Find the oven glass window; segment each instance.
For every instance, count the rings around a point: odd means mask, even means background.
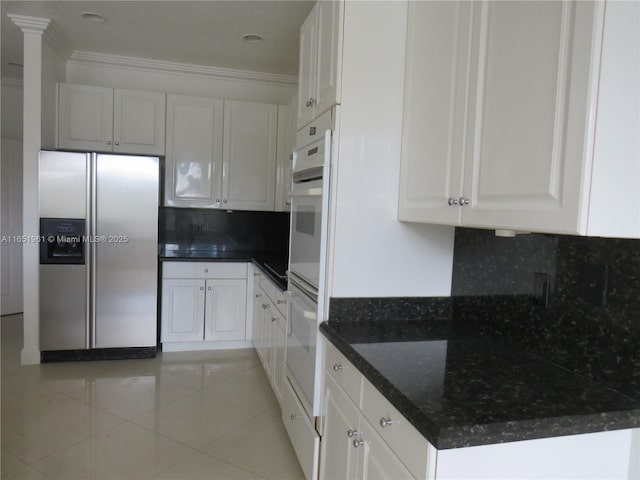
[[[295,214],[295,230],[299,233],[308,234],[306,235],[315,236],[315,212],[312,206],[300,206],[297,210]]]

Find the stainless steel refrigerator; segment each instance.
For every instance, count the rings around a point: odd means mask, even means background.
[[[157,341],[157,250],[159,183],[159,158],[153,157],[84,153],[41,151],[39,158],[40,254],[40,348],[43,353],[43,361],[61,359],[63,352],[81,358],[91,351],[107,356],[148,356],[154,354]]]

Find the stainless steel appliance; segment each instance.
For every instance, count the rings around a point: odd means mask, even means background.
[[[147,356],[155,354],[157,339],[157,254],[159,179],[159,158],[151,157],[42,151],[39,158],[39,193],[41,226],[40,291],[40,346],[44,361],[64,358],[64,351],[76,358],[86,358],[88,350],[99,356]]]
[[[324,306],[325,272],[328,226],[329,178],[330,168],[331,130],[326,130],[323,136],[309,144],[295,149],[292,177],[289,282],[290,306],[286,356],[287,376],[309,416],[313,417],[319,415],[321,366],[317,344],[319,322],[324,319]]]

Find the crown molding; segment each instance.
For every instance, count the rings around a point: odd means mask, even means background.
[[[16,25],[25,33],[38,33],[42,34],[47,28],[47,27],[51,22],[51,20],[46,18],[28,16],[13,14],[7,14],[8,16],[13,22]]]
[[[69,58],[72,52],[72,48],[70,46],[67,42],[62,32],[53,21],[49,26],[44,33],[44,37],[57,53],[65,60]]]
[[[298,78],[294,76],[225,68],[155,60],[82,51],[74,51],[70,57],[68,63],[103,65],[135,70],[152,71],[168,73],[173,73],[229,79],[253,81],[291,86],[297,84]]]

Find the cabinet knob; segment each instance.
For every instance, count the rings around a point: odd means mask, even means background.
[[[264,309],[268,309],[269,307],[269,305],[267,304],[262,304],[262,308]]]
[[[317,127],[313,126],[309,128],[309,136],[313,136],[316,135],[316,128]]]
[[[262,294],[255,294],[255,298],[261,298],[262,296]]]
[[[293,414],[289,416],[292,421],[295,421],[301,418],[301,416],[300,415]]]
[[[382,417],[379,422],[381,427],[384,428],[391,426],[393,423],[391,419]]]
[[[200,290],[203,291],[204,289],[204,287],[200,287]]]
[[[448,204],[449,206],[453,206],[458,204],[458,200],[452,197],[449,197],[448,200]]]
[[[349,438],[353,438],[354,436],[358,435],[358,432],[356,430],[352,429],[348,429],[347,431],[347,435]]]
[[[225,203],[227,203],[227,199],[223,199],[223,203],[227,204]]]
[[[107,140],[106,143],[107,145],[111,145],[111,141],[109,140]]]
[[[333,370],[337,372],[343,369],[343,366],[340,364],[337,363],[332,366]]]
[[[462,206],[469,205],[469,199],[464,197],[460,197],[459,200],[459,204]]]
[[[204,271],[206,273],[208,273],[208,268],[205,268]]]
[[[120,144],[117,140],[115,143],[116,146],[119,146]]]
[[[277,317],[272,317],[271,320],[272,322],[276,322],[278,320]]]
[[[215,201],[216,203],[220,203],[220,199],[216,199]]]
[[[357,448],[358,448],[364,445],[364,440],[356,438],[354,438],[353,443],[352,441],[354,447]]]
[[[317,99],[313,98],[311,98],[310,101],[310,105],[312,106],[316,104],[317,104]]]
[[[278,305],[285,304],[286,304],[286,300],[281,300],[277,299],[276,302]]]
[[[212,287],[208,287],[208,291],[211,291],[212,289]]]

